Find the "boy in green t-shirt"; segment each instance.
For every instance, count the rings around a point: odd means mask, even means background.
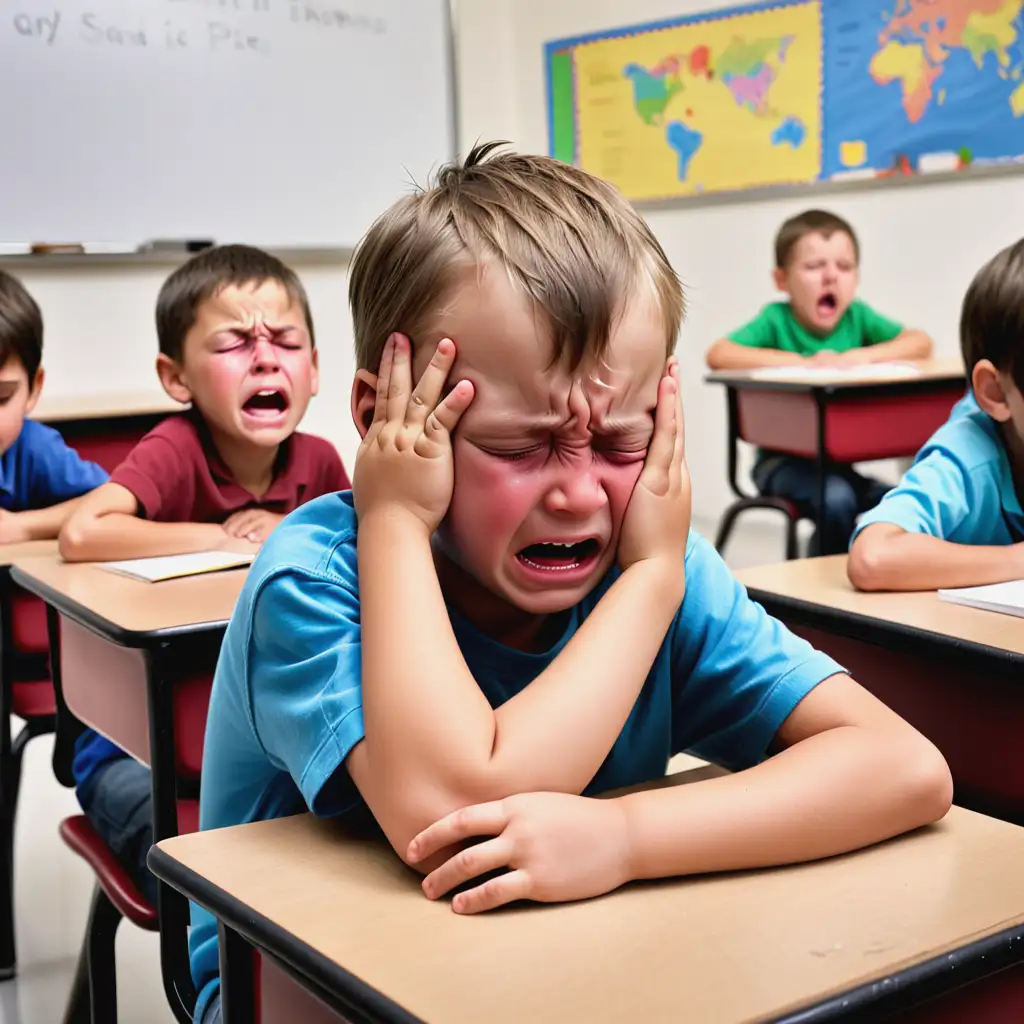
[[[926,358],[931,355],[932,341],[923,331],[907,329],[878,313],[855,297],[859,276],[859,248],[855,232],[845,220],[824,210],[809,210],[787,220],[776,235],[774,283],[790,300],[768,304],[755,319],[714,343],[707,352],[707,364],[714,370],[806,365],[847,367],[867,363]],[[846,467],[837,467],[826,475],[824,535],[816,538],[812,549],[820,555],[846,551],[857,516],[877,504],[889,486]],[[787,498],[808,507],[816,518],[819,495],[816,461],[769,451],[761,451],[752,475],[761,494]]]

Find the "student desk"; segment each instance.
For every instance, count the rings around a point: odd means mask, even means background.
[[[164,840],[149,853],[152,870],[212,912],[219,920],[224,1024],[248,1024],[253,1020],[254,948],[261,952],[264,994],[269,967],[277,985],[289,977],[351,1022],[458,1024],[478,1021],[695,1022],[874,1020],[931,999],[955,1000],[954,1014],[970,1007],[970,1016],[938,1017],[935,1002],[919,1020],[1019,1020],[1024,1012],[1024,902],[1024,829],[955,807],[942,823],[868,850],[808,865],[628,886],[600,899],[551,906],[527,905],[474,917],[458,917],[444,900],[432,903],[421,894],[416,876],[380,840],[347,834],[340,823],[302,815]],[[285,1020],[335,1020],[333,1015],[269,1016],[264,995],[261,1019],[267,1024]],[[986,1016],[990,1005],[1005,1009],[1009,1000],[1015,1016]],[[970,982],[977,983],[953,996],[949,992]]]
[[[960,359],[917,361],[917,376],[862,380],[838,373],[834,378],[760,377],[749,371],[714,372],[705,379],[727,388],[729,427],[728,471],[730,487],[741,501],[727,510],[719,540],[723,545],[736,514],[751,501],[737,482],[739,440],[767,449],[817,460],[820,508],[816,525],[820,529],[824,506],[825,473],[829,464],[844,464],[913,456],[947,418],[952,407],[965,394],[966,382]]]
[[[60,638],[59,666],[53,677],[64,703],[77,719],[97,730],[152,769],[154,838],[161,839],[198,828],[197,790],[211,680],[223,634],[247,574],[244,570],[209,574],[156,583],[136,581],[87,564],[68,564],[53,555],[16,560],[11,572],[17,584],[44,601]],[[178,1000],[187,1006],[191,995],[185,939],[188,920],[186,903],[166,886],[160,886],[158,907],[164,977],[179,979],[178,992],[167,991],[173,1008]]]
[[[1021,745],[1024,732],[1024,619],[941,602],[935,592],[865,593],[856,591],[846,577],[846,556],[839,555],[747,569],[736,574],[754,599],[789,627],[844,665],[851,675],[936,743],[951,764],[958,802],[1024,824],[1024,756]]]
[[[96,462],[110,472],[120,463],[143,436],[169,414],[181,411],[183,407],[160,391],[116,392],[85,396],[48,398],[45,391],[33,413],[33,418],[55,428],[61,433],[68,445],[74,448],[86,459]]]

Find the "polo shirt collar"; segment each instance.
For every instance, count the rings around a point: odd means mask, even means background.
[[[287,499],[295,489],[310,484],[311,469],[308,457],[301,446],[295,445],[293,434],[281,444],[275,461],[272,481],[267,491],[259,500],[261,504]],[[192,418],[196,426],[212,477],[220,484],[240,486],[214,444],[208,425],[194,405],[186,414]]]

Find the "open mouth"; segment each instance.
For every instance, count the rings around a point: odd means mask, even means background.
[[[586,566],[597,558],[600,551],[600,545],[596,539],[591,538],[578,542],[544,542],[530,545],[518,552],[516,558],[524,565],[532,569],[552,573],[571,571]]]
[[[276,389],[263,389],[251,396],[243,405],[243,411],[253,417],[258,418],[275,418],[288,410],[288,400],[284,393]]]
[[[816,307],[819,315],[826,317],[834,315],[838,307],[837,297],[832,293],[828,292],[819,297]]]

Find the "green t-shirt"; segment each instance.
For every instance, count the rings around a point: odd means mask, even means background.
[[[806,357],[826,349],[839,353],[892,340],[902,332],[902,325],[877,313],[862,301],[855,299],[831,333],[824,337],[818,337],[802,326],[795,317],[788,302],[783,301],[766,305],[755,319],[727,335],[728,339],[740,345],[790,352]]]

